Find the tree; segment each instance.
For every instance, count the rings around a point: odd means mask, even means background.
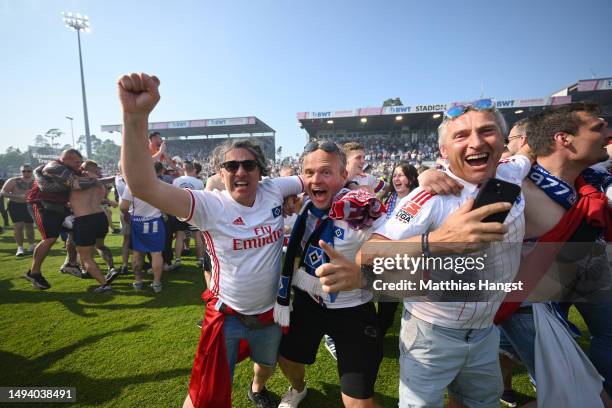
[[[96,151],[100,146],[102,144],[102,140],[100,140],[97,136],[92,134],[91,136],[90,134],[90,141],[91,145],[92,157],[96,155]],[[78,150],[84,155],[86,155],[86,136],[84,135],[80,135],[76,142],[78,147]]]
[[[279,146],[276,152],[277,160],[281,160],[282,154],[282,146]]]
[[[17,148],[11,146],[7,149],[5,154],[0,154],[0,173],[13,174],[17,173],[20,166],[26,162],[25,154],[24,154]]]
[[[46,140],[44,136],[39,134],[39,135],[36,136],[35,139],[34,143],[36,147],[49,147],[50,145],[48,141]]]
[[[101,140],[99,145],[96,149],[93,155],[93,159],[101,165],[111,163],[115,163],[119,160],[120,154],[120,146],[116,145],[111,139],[106,139],[102,141]],[[92,145],[93,148],[93,142]]]
[[[44,136],[48,140],[50,141],[50,146],[54,148],[55,148],[59,147],[59,143],[58,143],[54,141],[62,136],[65,133],[56,128],[52,128],[47,131]]]
[[[383,103],[383,107],[392,106],[403,106],[403,104],[398,96],[395,98],[390,98],[384,101]]]

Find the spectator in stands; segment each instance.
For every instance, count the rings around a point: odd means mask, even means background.
[[[20,257],[24,256],[24,250],[23,246],[24,236],[24,228],[26,233],[29,244],[28,252],[33,252],[35,246],[34,241],[34,235],[33,220],[28,210],[26,202],[26,195],[33,186],[34,181],[32,171],[32,167],[28,164],[21,165],[21,176],[8,179],[3,186],[0,194],[4,197],[8,197],[8,210],[14,225],[14,236],[17,247],[16,257]]]
[[[83,266],[87,273],[99,282],[100,286],[94,289],[94,293],[103,293],[112,291],[111,283],[119,274],[118,270],[114,269],[111,250],[104,243],[104,239],[109,230],[107,216],[101,206],[102,200],[106,197],[107,191],[106,186],[101,183],[93,187],[85,190],[71,190],[69,200],[74,215],[73,228],[74,240]],[[98,179],[100,174],[97,164],[91,160],[86,160],[81,167],[82,174],[93,179]],[[109,267],[109,271],[105,279],[99,267],[92,257],[95,247]]]

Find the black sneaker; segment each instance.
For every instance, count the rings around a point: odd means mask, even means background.
[[[112,287],[109,283],[105,283],[107,284],[101,285],[93,290],[94,293],[107,293],[112,291]]]
[[[51,287],[49,283],[47,281],[42,275],[43,274],[31,274],[31,270],[27,270],[29,271],[23,276],[32,283],[33,287],[42,290],[46,290],[50,288]]]
[[[120,271],[114,268],[111,268],[106,276],[106,283],[109,284],[113,281],[120,275]]]
[[[200,321],[197,321],[196,325],[201,329],[203,325],[203,320],[198,320]]]
[[[274,400],[272,396],[265,387],[259,392],[252,392],[252,384],[250,384],[248,391],[248,398],[254,403],[256,407],[261,408],[276,408],[278,404]]]
[[[121,275],[125,275],[129,274],[128,268],[129,267],[125,265],[121,267],[120,272]]]
[[[514,392],[513,390],[504,390],[502,396],[499,401],[505,406],[512,408],[517,407],[518,404],[517,404]]]

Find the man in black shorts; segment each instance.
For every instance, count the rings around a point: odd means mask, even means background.
[[[285,281],[287,269],[292,269],[296,260],[300,257],[299,267],[292,272],[294,293],[289,332],[283,336],[279,350],[279,365],[291,385],[278,408],[294,408],[306,397],[305,365],[314,363],[321,340],[326,333],[333,338],[336,345],[338,370],[343,404],[348,407],[374,407],[374,386],[382,356],[382,339],[379,333],[375,307],[372,301],[372,294],[361,290],[343,291],[330,296],[323,292],[317,277],[313,275],[315,269],[326,262],[323,252],[325,245],[319,242],[324,241],[352,260],[364,241],[370,236],[369,228],[353,229],[346,220],[330,219],[328,215],[333,201],[346,182],[346,155],[334,142],[311,142],[305,147],[303,157],[303,178],[306,192],[309,196],[297,220],[288,246],[279,298],[283,288],[291,285],[290,281]],[[384,216],[374,221],[374,227],[384,222]]]
[[[72,190],[69,199],[72,210],[75,216],[73,227],[74,240],[83,266],[87,272],[101,284],[93,291],[97,293],[110,292],[112,289],[110,284],[120,273],[112,267],[106,279],[102,276],[101,270],[93,259],[95,247],[99,248],[102,256],[108,264],[109,257],[112,266],[112,255],[109,250],[104,244],[104,239],[108,231],[109,226],[107,217],[101,205],[102,200],[106,197],[107,191],[105,186],[100,183],[94,187],[84,190]],[[86,160],[81,167],[86,176],[97,179],[99,175],[99,167],[94,161]]]
[[[21,258],[25,254],[23,246],[23,242],[24,228],[26,233],[29,244],[28,252],[33,252],[34,248],[34,237],[33,220],[28,211],[26,201],[26,195],[33,185],[32,168],[28,163],[21,166],[21,176],[8,179],[2,188],[1,195],[8,198],[8,212],[14,224],[14,231],[17,248],[16,256]]]
[[[42,264],[61,232],[66,229],[62,225],[65,219],[70,213],[67,204],[70,191],[91,188],[99,184],[97,179],[79,175],[83,157],[77,149],[68,149],[63,151],[59,159],[40,166],[34,170],[35,183],[27,196],[27,202],[32,205],[35,221],[42,237],[41,241],[34,250],[33,260],[31,268],[24,277],[32,283],[34,287],[43,290],[49,289],[50,285],[42,275],[41,270]],[[69,259],[67,264],[80,275],[80,271],[76,265],[76,250],[70,237],[66,244]]]

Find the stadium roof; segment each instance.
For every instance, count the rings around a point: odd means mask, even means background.
[[[442,114],[450,107],[460,102],[405,106],[370,107],[344,110],[301,112],[297,113],[297,117],[300,127],[305,129],[311,137],[315,137],[318,131],[346,130],[364,132],[388,131],[393,129],[402,130],[412,128],[436,128],[442,120]],[[496,100],[496,106],[504,115],[509,125],[524,117],[534,114],[548,106],[564,104],[574,101],[590,100],[599,103],[602,108],[602,115],[608,122],[612,124],[612,77],[602,79],[582,80],[563,89],[548,97],[541,98]]]
[[[149,131],[157,131],[163,136],[197,136],[244,134],[267,133],[275,133],[275,130],[259,119],[253,116],[247,117],[222,118],[214,119],[204,119],[166,122],[153,122],[149,123]],[[101,132],[122,132],[122,125],[101,125]]]

